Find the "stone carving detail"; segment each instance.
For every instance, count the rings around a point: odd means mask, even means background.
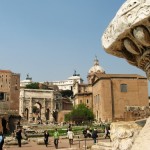
[[[139,68],[146,72],[148,79],[150,79],[150,0],[127,0],[121,7],[114,18],[109,25],[102,37],[102,44],[105,50],[109,53],[118,57],[124,58],[131,64],[138,67]]]
[[[149,133],[150,125],[150,118],[148,118],[145,125],[142,129],[137,137],[134,142],[134,145],[133,145],[131,150],[146,150],[150,149],[149,147],[149,143],[150,131]]]
[[[134,144],[135,139],[141,130],[142,127],[141,127],[137,124],[134,122],[115,122],[111,124],[111,131],[110,131],[112,143],[112,149],[115,150],[129,150],[131,149],[133,142]]]

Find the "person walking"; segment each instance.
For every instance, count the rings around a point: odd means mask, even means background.
[[[0,150],[4,149],[3,148],[4,141],[4,137],[1,131],[0,133]]]
[[[70,148],[73,143],[74,134],[71,128],[69,128],[69,132],[68,130],[67,135],[69,140]]]
[[[110,140],[110,128],[111,127],[107,126],[105,128],[105,139],[108,137]]]
[[[94,141],[94,145],[95,144],[98,136],[97,132],[98,133],[96,128],[95,128],[92,133],[92,137]]]
[[[58,133],[57,129],[56,127],[54,134],[53,133],[54,140],[54,144],[56,149],[58,149],[59,136],[59,131]]]
[[[47,130],[44,132],[44,141],[46,148],[48,144],[49,134]]]
[[[18,141],[18,146],[21,147],[21,145],[22,133],[21,135],[22,131],[21,128],[18,128],[16,133],[16,137]]]

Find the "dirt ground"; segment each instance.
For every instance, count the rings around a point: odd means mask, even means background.
[[[73,145],[70,146],[72,147],[70,147],[68,139],[61,139],[60,137],[58,148],[60,150],[68,150],[66,149],[70,150],[68,149],[72,150],[70,149],[75,150],[88,150],[88,147],[91,147],[93,144],[93,139],[89,138],[85,139],[87,140],[83,139],[74,139],[74,141]],[[45,145],[37,145],[37,143],[32,141],[29,141],[29,143],[24,145],[21,146],[23,147],[19,147],[16,145],[10,145],[12,146],[4,145],[4,146],[3,150],[20,150],[18,149],[25,150],[45,150],[49,149],[51,150],[55,150],[54,143],[53,145],[53,140],[52,138],[48,139],[50,140],[50,142],[47,148]],[[99,142],[102,140],[107,140],[105,139],[98,139],[98,143]]]

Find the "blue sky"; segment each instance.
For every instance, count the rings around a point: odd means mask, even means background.
[[[106,0],[2,0],[0,3],[0,53],[1,51],[0,60],[1,60],[0,69],[8,69],[16,73],[21,73],[21,80],[25,79],[28,72],[34,81],[49,81],[64,80],[71,76],[74,72],[75,69],[87,83],[87,75],[88,71],[93,65],[93,61],[96,55],[99,60],[101,65],[107,73],[120,74],[132,74],[146,75],[143,71],[135,67],[130,65],[123,59],[107,54],[103,49],[101,43],[101,38],[103,33],[118,10],[125,0],[114,1]]]

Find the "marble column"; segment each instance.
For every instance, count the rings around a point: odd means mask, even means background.
[[[45,122],[46,120],[45,114],[46,112],[45,107],[46,109],[45,103],[46,105],[46,99],[44,97],[43,102],[43,104],[41,110],[41,116],[42,122]]]
[[[53,109],[54,101],[53,96],[50,101],[50,118],[49,119],[52,124],[54,122],[53,113],[54,107]]]
[[[29,118],[28,122],[32,122],[33,120],[32,105],[32,98],[30,98],[29,103]]]

